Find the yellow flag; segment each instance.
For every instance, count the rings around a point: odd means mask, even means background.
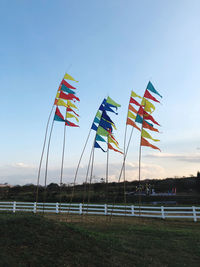
[[[73,108],[78,109],[70,100],[67,100],[67,104],[68,106]]]
[[[128,118],[136,119],[136,117],[132,112],[128,111]]]
[[[155,106],[149,101],[147,99],[143,98],[141,104],[143,107],[144,105],[144,110],[151,113],[155,110]]]
[[[57,92],[56,97],[57,98],[59,98],[60,92]]]
[[[143,98],[135,93],[136,92],[131,91],[131,97],[137,97],[141,99]]]
[[[61,99],[57,99],[57,101],[56,105],[59,106],[63,106],[68,107],[67,103],[65,103],[65,101]]]
[[[108,143],[114,143],[117,148],[119,148],[119,147],[116,141],[109,136],[108,137]]]
[[[73,77],[66,73],[64,76],[64,79],[69,80],[73,80],[71,81],[79,82],[73,78]]]
[[[66,118],[75,118],[78,123],[79,121],[79,119],[74,115],[68,112],[66,114]]]
[[[143,129],[142,130],[141,136],[152,140],[158,142],[156,141],[160,141],[161,140],[155,139],[153,139],[151,135],[146,131]]]

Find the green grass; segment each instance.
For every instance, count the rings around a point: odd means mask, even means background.
[[[199,266],[200,258],[200,222],[195,223],[191,221],[167,221],[137,218],[112,218],[111,223],[107,217],[90,217],[70,216],[66,222],[66,217],[57,215],[51,215],[44,217],[40,215],[22,214],[6,214],[0,213],[0,266],[10,267],[15,266],[19,267],[24,266],[88,266],[175,266]]]

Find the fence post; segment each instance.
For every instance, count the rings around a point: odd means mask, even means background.
[[[79,213],[81,216],[82,212],[82,203],[80,203],[79,206]]]
[[[36,213],[36,202],[34,202],[33,211],[33,213]]]
[[[107,215],[107,204],[105,204],[104,207],[104,214]]]
[[[134,213],[134,205],[132,205],[131,208],[132,212],[132,216],[136,215]]]
[[[56,213],[59,213],[59,203],[57,201],[56,206]]]
[[[14,201],[13,204],[13,213],[15,213],[16,209],[16,201]]]
[[[195,206],[192,206],[193,212],[194,223],[195,222],[197,222],[197,219]]]
[[[165,219],[164,208],[162,205],[161,208],[162,219]]]

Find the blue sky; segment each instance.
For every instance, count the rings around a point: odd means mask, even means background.
[[[158,104],[154,116],[162,125],[159,145],[161,153],[148,148],[142,148],[142,178],[161,178],[194,174],[199,170],[200,155],[199,106],[200,92],[199,88],[200,80],[199,70],[200,54],[200,37],[199,33],[200,25],[200,1],[188,1],[146,1],[123,0],[63,1],[16,1],[0,1],[0,28],[1,32],[0,53],[0,75],[2,99],[1,126],[0,183],[7,182],[13,184],[35,183],[44,135],[46,122],[60,81],[66,71],[78,80],[77,89],[77,94],[81,100],[79,105],[80,123],[80,129],[67,128],[64,182],[70,182],[73,175],[93,118],[102,99],[108,95],[122,105],[117,116],[111,115],[117,126],[116,137],[122,147],[128,103],[131,89],[142,95],[149,80],[151,80],[157,90],[163,95],[162,104]],[[63,130],[62,124],[56,123],[50,152],[49,173],[49,181],[58,182],[62,146]],[[127,179],[138,179],[138,151],[139,135],[135,130],[127,161]],[[122,159],[119,154],[112,152],[110,156],[110,180],[117,179]],[[105,154],[96,150],[94,176],[99,177],[105,176]],[[88,160],[88,155],[92,142],[92,135],[81,167],[79,181],[83,180],[85,167]]]

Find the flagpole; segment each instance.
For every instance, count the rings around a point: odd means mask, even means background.
[[[37,183],[36,198],[36,210],[37,212],[37,207],[38,197],[39,189],[40,175],[42,163],[44,154],[44,152],[46,144],[48,129],[51,116],[54,108],[54,103],[53,105],[50,112],[47,122],[45,133],[44,141],[43,145],[42,152],[40,160],[38,172]]]
[[[66,129],[66,125],[64,125],[64,129],[63,144],[62,159],[61,165],[61,169],[60,182],[60,199],[59,212],[61,208],[61,195],[62,191],[61,187],[62,189],[63,179],[63,167],[64,163],[65,149],[65,145]]]
[[[51,138],[54,124],[54,120],[53,120],[50,132],[48,144],[47,151],[46,163],[45,174],[45,180],[44,191],[43,206],[43,214],[44,212],[44,204],[46,200],[46,193],[47,181],[47,177],[48,163],[49,153]]]
[[[109,147],[108,146],[109,138],[107,135],[107,155],[106,170],[106,204],[108,204],[108,171],[109,157]]]
[[[89,139],[91,132],[91,127],[88,135],[89,136],[87,136],[85,144],[80,157],[76,170],[75,174],[74,183],[75,183],[77,178],[78,172],[82,158],[84,153]]]

